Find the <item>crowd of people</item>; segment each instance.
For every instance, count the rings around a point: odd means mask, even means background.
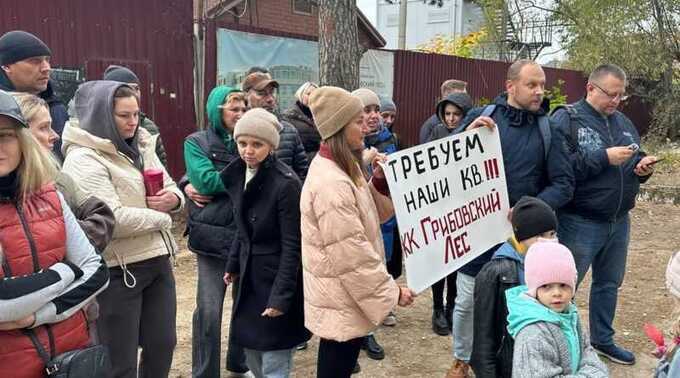
[[[166,170],[167,158],[158,126],[140,110],[140,79],[127,67],[110,66],[101,79],[81,83],[68,107],[56,99],[49,78],[51,53],[48,46],[29,32],[11,31],[0,39],[0,376],[43,377],[78,359],[60,357],[74,351],[95,352],[92,346],[104,346],[104,356],[89,370],[94,376],[133,377],[165,377],[169,374],[176,342],[176,297],[173,261],[178,248],[171,232],[173,214],[187,210],[188,249],[197,255],[196,305],[192,321],[192,377],[220,377],[224,298],[230,285],[232,306],[225,368],[232,374],[287,378],[293,371],[294,352],[305,349],[312,335],[319,337],[316,377],[347,377],[361,370],[357,359],[362,349],[370,359],[382,360],[386,353],[373,333],[377,327],[398,327],[396,307],[412,305],[416,293],[395,281],[402,275],[402,254],[397,221],[381,162],[405,145],[396,133],[399,113],[395,102],[364,87],[351,91],[307,82],[297,90],[293,107],[281,112],[278,102],[278,83],[264,67],[251,67],[240,87],[216,86],[206,102],[207,127],[186,137],[184,145],[185,174],[176,184]],[[635,364],[635,354],[614,342],[613,322],[630,239],[630,217],[640,185],[650,177],[658,158],[644,154],[636,128],[616,107],[626,98],[626,73],[614,64],[603,64],[590,72],[583,100],[551,110],[544,91],[546,76],[538,63],[523,59],[509,66],[505,88],[491,104],[476,108],[462,80],[448,80],[441,85],[441,98],[420,130],[419,143],[427,143],[476,128],[489,127],[499,134],[510,201],[513,236],[432,285],[432,332],[442,336],[452,335],[453,362],[447,378],[480,377],[607,377],[608,371],[600,356],[621,364]],[[573,301],[575,291],[592,268],[588,332]],[[668,284],[674,297],[680,298],[680,259],[676,255],[668,266]],[[680,369],[673,347],[664,359],[667,369]]]

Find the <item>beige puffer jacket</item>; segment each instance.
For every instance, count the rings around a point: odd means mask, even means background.
[[[172,221],[168,214],[147,208],[145,187],[142,173],[133,164],[127,156],[119,152],[111,141],[97,137],[77,127],[77,121],[71,120],[66,126],[62,136],[65,155],[63,171],[72,177],[79,187],[88,194],[102,199],[113,211],[116,222],[112,239],[102,255],[109,267],[121,266],[125,270],[125,265],[176,252],[177,246],[171,233]],[[144,128],[139,128],[138,145],[144,161],[144,169],[155,168],[164,170],[164,188],[173,192],[180,198],[180,206],[173,211],[180,211],[184,205],[184,197],[157,157],[155,151],[157,136],[152,136]]]
[[[317,154],[311,165],[304,185],[300,204],[301,212],[302,254],[305,312],[305,326],[313,333],[323,338],[338,341],[345,341],[366,335],[378,326],[397,304],[399,293],[398,286],[387,272],[384,262],[384,249],[379,223],[390,218],[391,203],[368,182],[359,187],[332,161]]]

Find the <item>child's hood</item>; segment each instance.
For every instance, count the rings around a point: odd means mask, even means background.
[[[547,322],[556,324],[562,328],[566,327],[576,329],[579,316],[575,305],[570,303],[567,309],[564,313],[558,313],[541,304],[538,300],[526,294],[528,289],[524,284],[505,291],[508,309],[508,330],[513,339],[525,327],[531,324],[539,322]]]
[[[493,259],[505,258],[513,260],[518,262],[523,265],[524,263],[524,256],[520,254],[512,243],[512,239],[502,244],[494,254]]]

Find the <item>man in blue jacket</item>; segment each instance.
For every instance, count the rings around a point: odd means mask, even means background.
[[[556,128],[566,136],[575,179],[574,198],[559,211],[558,237],[574,254],[580,283],[592,263],[593,276],[590,294],[590,333],[591,343],[597,352],[615,362],[623,364],[632,364],[636,361],[633,353],[615,344],[613,340],[614,331],[612,325],[616,309],[618,289],[623,283],[629,238],[629,212],[634,206],[640,183],[646,181],[652,173],[656,157],[646,155],[639,147],[640,137],[630,120],[616,109],[621,101],[625,100],[626,74],[621,68],[611,64],[598,66],[591,74],[586,87],[587,93],[585,99],[555,111],[552,118]]]
[[[459,131],[479,127],[493,127],[500,135],[510,206],[512,207],[522,196],[532,196],[541,199],[554,209],[558,209],[570,200],[573,189],[573,178],[564,141],[564,135],[551,129],[548,118],[549,102],[544,96],[545,75],[540,65],[530,60],[519,60],[510,66],[507,73],[506,92],[497,97],[492,105],[474,109],[467,114]],[[473,297],[475,277],[485,263],[489,261],[498,245],[458,270],[457,277],[457,293],[453,315],[453,339],[454,364],[449,372],[450,376],[464,376],[468,372],[473,343],[473,318],[474,306]]]

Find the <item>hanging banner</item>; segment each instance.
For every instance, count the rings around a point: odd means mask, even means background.
[[[394,53],[390,51],[376,50],[369,50],[364,53],[360,62],[360,86],[371,89],[380,96],[386,97],[391,99],[393,94]]]
[[[384,168],[396,214],[405,263],[408,287],[417,292],[421,292],[494,246],[504,241],[512,235],[512,228],[507,218],[509,211],[509,201],[499,134],[486,128],[480,128],[390,154]]]
[[[319,59],[318,42],[221,29],[217,29],[217,85],[224,85],[240,88],[247,70],[253,66],[260,66],[268,69],[275,80],[280,84],[278,100],[280,110],[285,110],[296,102],[294,95],[299,86],[308,81],[319,83]],[[382,96],[392,97],[393,81],[394,53],[389,51],[375,50],[368,50],[362,58],[360,65],[360,86],[369,88]]]
[[[278,98],[279,108],[283,111],[295,103],[294,95],[300,85],[308,81],[318,82],[318,46],[317,42],[289,38],[275,37],[258,34],[234,31],[226,29],[217,29],[217,84],[240,88],[247,70],[253,66],[259,66],[268,69],[273,77],[279,84]]]

